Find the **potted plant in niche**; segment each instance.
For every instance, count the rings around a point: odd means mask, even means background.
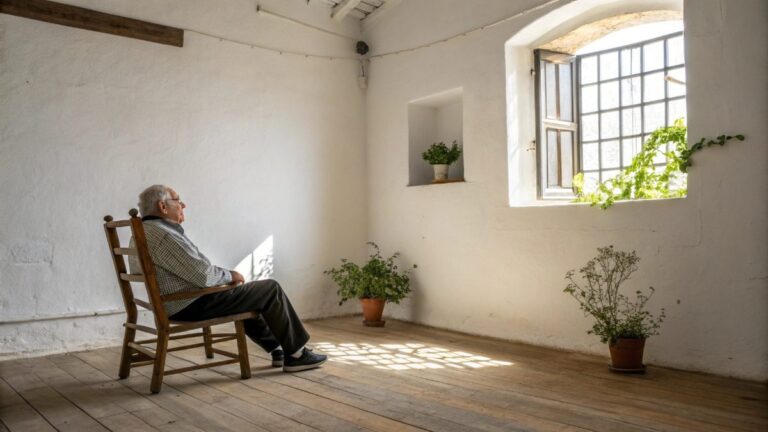
[[[359,298],[363,309],[364,325],[378,327],[383,326],[386,322],[381,320],[384,306],[386,302],[398,303],[410,293],[409,276],[411,270],[417,266],[400,271],[395,261],[400,256],[399,251],[386,259],[381,256],[380,249],[375,242],[366,243],[373,248],[375,253],[371,254],[367,263],[361,266],[342,258],[340,267],[327,270],[323,273],[330,276],[339,287],[337,292],[340,297],[339,305],[353,298]]]
[[[455,139],[450,148],[442,142],[432,144],[426,151],[422,153],[422,158],[427,162],[433,166],[434,172],[435,180],[446,180],[448,177],[448,170],[449,166],[458,160],[462,152],[461,145],[460,147]]]
[[[613,246],[598,248],[598,255],[578,271],[585,282],[583,286],[574,280],[575,270],[571,270],[566,273],[566,278],[569,282],[564,291],[575,298],[586,316],[591,315],[595,321],[588,333],[598,335],[603,343],[608,343],[612,361],[611,370],[616,372],[633,373],[644,373],[645,367],[642,360],[645,341],[648,337],[659,334],[658,330],[665,317],[665,311],[662,307],[660,314],[656,317],[646,310],[647,303],[655,291],[654,287],[649,287],[650,293],[646,295],[643,291],[639,290],[628,296],[619,291],[620,286],[637,270],[639,259],[634,251],[630,253],[615,250]]]

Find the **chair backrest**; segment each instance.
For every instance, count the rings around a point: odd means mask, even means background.
[[[142,221],[138,216],[138,210],[132,208],[129,212],[130,219],[114,221],[111,215],[104,216],[104,227],[118,282],[121,291],[129,322],[135,323],[137,318],[137,306],[153,311],[157,329],[168,328],[169,324],[164,302],[159,290],[156,277],[155,268],[149,253]],[[144,284],[149,302],[134,297],[131,282]],[[132,247],[121,246],[118,229],[130,228],[132,243]],[[125,256],[135,256],[141,268],[141,273],[129,273]]]

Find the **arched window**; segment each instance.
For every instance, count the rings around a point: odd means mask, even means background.
[[[597,12],[603,16],[595,20],[594,2],[577,1],[569,7],[573,10],[583,4],[582,21],[592,18],[590,22],[570,23],[572,30],[559,35],[540,31],[549,17],[554,29],[558,29],[558,10],[531,24],[508,42],[507,48],[510,185],[510,205],[529,205],[546,200],[566,200],[573,198],[572,181],[576,173],[583,172],[587,191],[626,168],[637,153],[648,134],[659,127],[672,124],[676,119],[685,117],[685,61],[681,13],[676,10],[643,11],[611,15],[610,7]],[[527,82],[524,75],[525,56],[532,57]],[[659,167],[665,166],[664,155],[660,154],[656,161]],[[512,91],[519,93],[513,98],[509,97]],[[526,108],[532,111],[532,115],[524,114]],[[643,2],[634,2],[639,8]]]

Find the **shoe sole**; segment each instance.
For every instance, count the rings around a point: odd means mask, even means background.
[[[291,366],[283,366],[283,371],[286,372],[297,372],[311,369],[316,368],[323,364],[328,360],[326,359],[323,360],[316,363],[303,365]]]
[[[273,360],[271,364],[273,368],[274,367],[283,367],[284,365],[284,361],[282,360]]]

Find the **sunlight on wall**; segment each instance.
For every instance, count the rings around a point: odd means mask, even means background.
[[[274,273],[273,253],[274,249],[273,235],[269,235],[261,244],[242,260],[234,269],[243,275],[247,281],[267,279],[271,278]]]
[[[442,369],[446,368],[465,369],[476,369],[486,367],[511,366],[515,363],[495,360],[482,356],[460,351],[451,351],[445,348],[417,343],[389,344],[347,343],[335,344],[327,342],[321,342],[314,345],[324,353],[329,355],[330,361],[348,364],[359,363],[387,370],[430,369]]]

